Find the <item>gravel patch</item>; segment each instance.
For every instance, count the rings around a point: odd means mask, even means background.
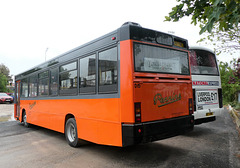
[[[13,121],[14,119],[14,104],[0,104],[0,122],[5,121]]]

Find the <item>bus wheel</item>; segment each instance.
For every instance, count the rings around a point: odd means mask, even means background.
[[[27,116],[25,110],[22,115],[22,120],[23,124],[25,127],[29,127],[29,123],[27,123]]]
[[[65,128],[65,136],[67,141],[70,146],[74,147],[78,147],[80,144],[80,140],[78,138],[77,127],[76,122],[74,118],[69,118],[66,123]]]

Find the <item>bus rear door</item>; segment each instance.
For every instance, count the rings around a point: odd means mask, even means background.
[[[16,89],[15,93],[15,97],[14,112],[14,118],[18,120],[19,120],[20,114],[20,81],[16,81],[15,88]]]

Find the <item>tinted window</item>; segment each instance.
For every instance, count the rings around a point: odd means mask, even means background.
[[[77,71],[75,70],[73,71],[71,71],[63,73],[60,74],[60,87],[62,90],[67,89],[77,88]]]
[[[197,74],[197,75],[201,74],[206,75],[219,75],[217,66],[216,59],[214,54],[210,52],[202,50],[191,50],[190,54],[191,72],[193,74]]]
[[[31,76],[29,79],[29,97],[36,97],[37,95],[37,79],[38,79],[37,75],[33,75],[35,76]]]
[[[57,95],[58,93],[58,68],[55,68],[51,70],[50,73],[51,73],[50,78],[50,95]]]
[[[28,97],[28,79],[26,78],[24,79],[22,79],[21,82],[21,97]]]
[[[69,71],[77,68],[77,62],[72,62],[74,63],[71,63],[64,65],[60,67],[60,72]]]
[[[42,79],[40,80],[39,81],[39,96],[42,96],[49,95],[49,80],[47,79]]]
[[[60,66],[60,69],[61,73],[59,74],[60,88],[60,94],[65,95],[73,95],[77,94],[77,62],[72,62],[74,63],[65,64],[67,65]],[[64,72],[63,70],[64,68]],[[73,69],[74,68],[76,69]]]
[[[96,58],[95,54],[84,58],[82,58],[80,60],[80,74],[79,79],[80,83],[80,93],[95,93],[96,77]]]
[[[99,92],[116,92],[117,90],[117,83],[118,79],[117,72],[117,47],[115,47],[110,49],[109,49],[99,53],[99,58],[98,62],[99,70],[98,68],[99,74]]]
[[[184,52],[176,50],[165,48],[154,46],[136,43],[134,45],[135,71],[140,72],[148,72],[159,73],[180,74],[189,75],[188,54],[187,52]]]
[[[48,71],[46,71],[39,74],[39,80],[38,84],[39,82],[39,87],[37,88],[39,88],[38,92],[39,96],[44,96],[49,95],[49,84]]]
[[[40,73],[39,76],[40,79],[45,78],[49,77],[48,76],[48,71],[47,71]]]

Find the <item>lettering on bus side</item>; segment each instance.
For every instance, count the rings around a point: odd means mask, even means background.
[[[30,110],[36,105],[36,101],[34,101],[34,102],[29,104],[29,108]]]
[[[181,93],[177,94],[176,95],[174,91],[172,94],[172,95],[164,97],[163,97],[161,93],[157,93],[154,97],[153,102],[154,100],[154,105],[156,105],[159,103],[161,104],[157,106],[160,107],[176,102],[180,100],[181,100]]]
[[[219,86],[219,82],[217,81],[192,81],[192,85],[200,85],[213,86]]]

